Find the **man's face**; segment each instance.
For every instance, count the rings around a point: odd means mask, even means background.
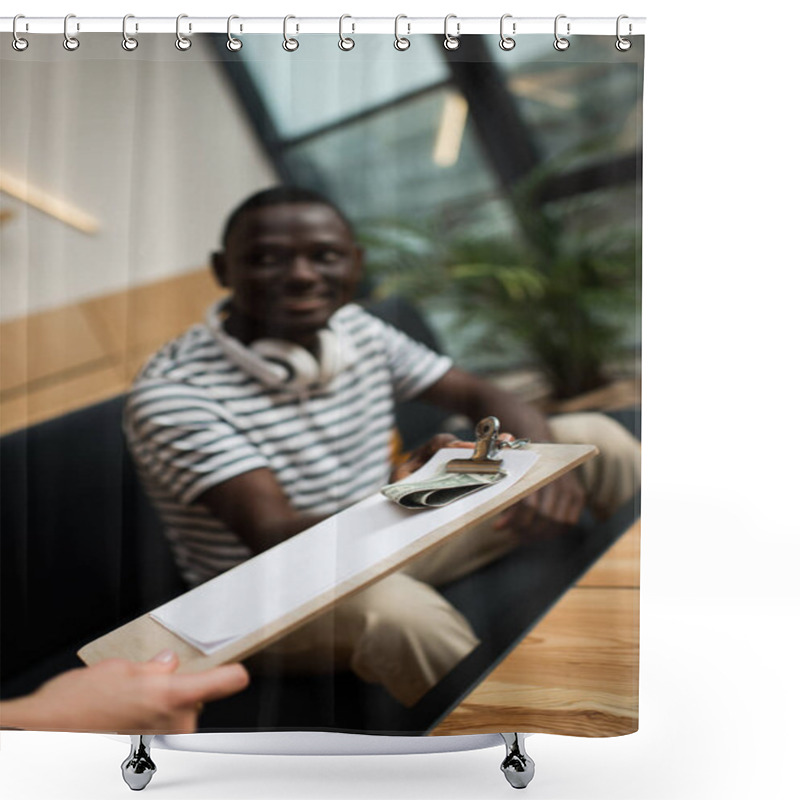
[[[243,213],[236,221],[227,241],[225,251],[214,255],[214,267],[219,283],[231,289],[233,311],[263,338],[267,336],[308,344],[336,310],[351,299],[361,275],[361,255],[346,225],[334,209],[319,203],[294,203],[255,208]]]

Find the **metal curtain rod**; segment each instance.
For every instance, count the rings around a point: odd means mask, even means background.
[[[448,31],[456,35],[498,33],[501,17],[460,17],[451,14],[446,24],[444,17],[394,17],[357,17],[346,15],[345,33],[395,34],[399,23],[400,34],[442,34]],[[569,35],[618,35],[617,17],[573,17],[559,15],[559,24],[566,33],[569,25]],[[122,17],[84,17],[70,14],[69,29],[73,34],[122,32],[123,27]],[[234,34],[284,34],[285,17],[235,17],[233,28]],[[65,17],[40,17],[19,15],[16,28],[18,35],[33,34],[65,34]],[[514,35],[554,33],[554,17],[518,17],[504,15],[505,30]],[[340,33],[342,24],[339,17],[299,17],[291,16],[290,32],[306,34]],[[127,34],[176,33],[176,17],[138,17],[129,15],[126,21]],[[228,17],[196,17],[182,14],[181,29],[185,35],[200,33],[226,33],[229,29]],[[642,35],[645,31],[645,17],[624,17],[623,36]],[[12,33],[14,17],[1,17],[0,32]]]

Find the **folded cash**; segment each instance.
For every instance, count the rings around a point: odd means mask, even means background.
[[[392,501],[406,508],[413,509],[438,508],[446,505],[503,479],[507,473],[501,470],[491,474],[471,473],[449,473],[441,469],[437,474],[426,480],[414,482],[405,481],[387,485],[382,488],[382,494]]]

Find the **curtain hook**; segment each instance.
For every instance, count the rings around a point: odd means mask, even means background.
[[[192,43],[191,40],[186,37],[181,33],[180,24],[182,19],[188,18],[188,14],[179,14],[176,19],[176,38],[175,45],[178,50],[185,51],[189,49]],[[191,24],[188,29],[191,31]]]
[[[290,38],[288,35],[288,21],[291,19],[296,19],[296,17],[292,15],[288,15],[284,18],[283,29],[283,36],[284,40],[282,44],[283,49],[288,52],[293,52],[299,48],[299,41],[295,38]],[[296,25],[296,31],[299,31],[299,25]]]
[[[17,31],[17,23],[19,19],[25,19],[25,15],[18,14],[13,18],[12,29],[12,46],[16,52],[21,52],[26,50],[29,45],[29,43],[27,39],[20,37]]]
[[[68,24],[70,19],[76,18],[76,14],[67,14],[64,19],[64,35],[63,48],[71,52],[77,50],[80,45],[79,40],[75,37],[70,35],[68,31]],[[76,31],[79,31],[79,24],[76,22]]]
[[[555,17],[554,26],[554,35],[555,37],[553,45],[556,50],[562,52],[566,50],[571,45],[567,38],[560,36],[558,29],[560,20],[568,18],[565,14],[560,14]],[[567,35],[571,34],[571,25],[568,21],[567,26]]]
[[[399,51],[406,51],[411,45],[410,39],[399,36],[399,21],[402,19],[408,19],[406,15],[402,14],[395,17],[395,38],[394,47]],[[407,35],[410,35],[410,23],[407,22]]]
[[[228,39],[226,43],[227,49],[232,52],[236,52],[242,48],[243,44],[243,41],[233,36],[231,32],[231,24],[234,19],[239,19],[238,15],[232,15],[228,17],[227,26],[227,35]],[[240,33],[243,27],[240,24]]]
[[[617,40],[615,44],[616,49],[621,52],[625,52],[631,48],[632,44],[630,40],[622,37],[620,30],[622,29],[620,24],[623,19],[629,19],[628,15],[621,15],[617,18],[616,27],[616,34]],[[632,34],[632,26],[629,22],[628,27],[628,35]]]
[[[444,37],[443,45],[448,50],[453,51],[459,48],[460,44],[459,36],[460,34],[460,22],[457,21],[456,26],[456,36],[450,35],[448,31],[448,24],[450,19],[457,19],[457,15],[453,14],[449,14],[445,17],[444,26]]]
[[[355,41],[349,37],[344,37],[343,32],[343,24],[345,19],[352,19],[351,15],[345,14],[339,18],[339,40],[338,45],[341,50],[346,51],[352,50],[355,46]],[[355,24],[351,23],[352,32],[355,32]]]
[[[127,20],[136,18],[131,14],[127,14],[123,17],[122,26],[122,40],[121,45],[124,50],[130,52],[136,49],[139,43],[135,37],[131,37],[127,32]],[[138,24],[136,28],[138,31]]]
[[[500,38],[499,47],[505,51],[509,51],[515,48],[516,43],[515,39],[510,36],[505,35],[504,30],[505,19],[512,19],[512,14],[503,14],[500,20]],[[516,23],[512,22],[512,33],[516,35]]]

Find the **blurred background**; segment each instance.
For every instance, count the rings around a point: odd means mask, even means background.
[[[367,252],[367,275],[361,293],[366,304],[402,297],[421,313],[439,348],[453,356],[460,366],[483,374],[552,411],[638,405],[640,333],[641,108],[643,47],[620,55],[605,37],[578,37],[566,52],[555,52],[550,36],[519,37],[513,51],[503,52],[494,36],[465,36],[458,51],[445,51],[438,37],[412,36],[408,51],[395,52],[391,37],[359,37],[352,52],[340,53],[335,36],[305,36],[297,53],[285,54],[277,36],[246,37],[240,52],[228,53],[224,37],[202,36],[187,53],[176,53],[170,34],[148,37],[146,46],[125,54],[112,34],[92,36],[92,52],[71,60],[56,37],[38,44],[34,54],[4,54],[0,77],[3,99],[14,110],[0,121],[1,283],[0,430],[9,431],[123,392],[146,357],[165,341],[199,320],[218,292],[206,268],[226,215],[246,194],[276,183],[294,183],[324,191],[349,215]]]

